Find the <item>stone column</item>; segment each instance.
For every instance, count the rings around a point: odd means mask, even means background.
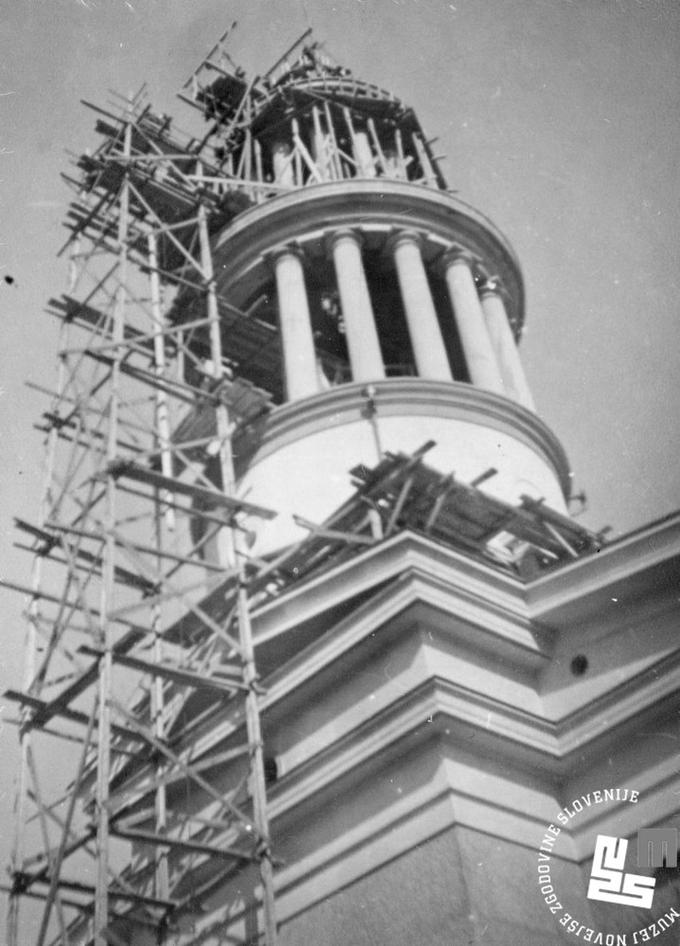
[[[283,356],[285,384],[287,400],[294,400],[318,393],[319,387],[315,350],[300,250],[295,247],[286,247],[275,254],[274,261]]]
[[[368,381],[385,378],[385,371],[361,254],[361,237],[351,229],[343,229],[331,235],[329,240],[334,262],[352,374],[353,381]]]
[[[278,141],[273,144],[272,149],[272,162],[275,182],[282,185],[292,188],[295,184],[293,162],[291,158],[292,148],[290,144],[284,141]]]
[[[527,382],[497,280],[489,280],[481,288],[480,293],[482,309],[485,317],[487,329],[499,364],[506,394],[528,409],[534,410],[534,402]]]
[[[402,165],[396,149],[384,148],[385,170],[385,176],[392,179],[398,179],[405,180],[406,176],[403,172]]]
[[[372,178],[376,176],[375,160],[371,148],[368,136],[364,131],[354,132],[353,143],[354,158],[357,164],[356,177],[368,177]]]
[[[412,231],[404,231],[397,234],[390,242],[396,266],[398,279],[417,370],[420,377],[434,380],[449,381],[453,380],[422,257],[419,235]]]
[[[469,260],[459,253],[450,251],[445,253],[442,262],[445,278],[468,371],[472,384],[499,393],[504,393],[503,383],[495,352],[491,344]]]
[[[315,129],[312,140],[312,155],[319,173],[324,180],[329,179],[328,169],[327,165],[326,140],[320,129]]]

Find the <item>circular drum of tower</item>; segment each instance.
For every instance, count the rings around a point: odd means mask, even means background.
[[[228,325],[224,333],[225,354],[234,359],[238,373],[271,391],[276,405],[264,420],[234,439],[239,495],[280,512],[273,522],[260,528],[257,552],[268,551],[304,535],[291,518],[298,512],[320,523],[352,493],[349,470],[359,464],[374,467],[385,452],[411,453],[428,440],[436,442],[426,462],[440,471],[470,483],[492,470],[482,488],[512,505],[529,495],[562,513],[569,490],[569,468],[560,443],[536,415],[516,347],[524,317],[524,294],[520,269],[508,242],[486,218],[445,191],[401,181],[378,178],[325,182],[287,191],[240,214],[215,240],[214,263],[219,297],[251,319],[252,340],[231,345]]]

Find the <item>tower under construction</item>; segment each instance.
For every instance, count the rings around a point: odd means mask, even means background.
[[[451,190],[412,107],[335,63],[307,32],[265,73],[251,78],[231,59],[227,32],[187,81],[179,97],[205,119],[201,134],[189,135],[149,107],[144,90],[116,110],[93,105],[100,145],[77,160],[68,224],[69,289],[48,305],[60,324],[57,386],[42,420],[47,456],[44,494],[35,520],[16,520],[34,564],[28,594],[25,681],[7,694],[18,705],[21,752],[9,894],[9,943],[106,945],[293,944],[558,944],[566,937],[536,882],[536,849],[556,810],[595,787],[628,784],[645,792],[634,819],[626,800],[592,809],[553,864],[555,884],[574,902],[587,885],[596,832],[627,836],[640,824],[665,823],[679,807],[667,790],[677,766],[667,735],[679,708],[674,586],[680,571],[680,520],[674,516],[609,545],[569,515],[571,475],[563,448],[536,412],[517,349],[526,312],[519,262],[503,233]],[[579,909],[592,928],[624,929],[620,908],[585,899]],[[68,770],[61,786],[49,775],[61,745]],[[657,902],[671,903],[676,887],[657,878]]]

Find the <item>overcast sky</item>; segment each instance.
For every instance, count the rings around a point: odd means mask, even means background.
[[[617,536],[680,507],[680,477],[675,466],[680,428],[680,322],[678,318],[680,33],[680,4],[673,0],[171,0],[4,0],[0,31],[0,303],[4,340],[1,351],[0,410],[2,493],[0,500],[0,567],[3,577],[28,581],[29,558],[13,550],[12,515],[37,518],[42,442],[31,426],[48,404],[23,386],[29,378],[50,386],[55,378],[56,327],[42,311],[46,300],[66,288],[66,264],[55,257],[67,234],[62,225],[69,194],[58,173],[68,169],[68,155],[98,145],[93,114],[78,103],[81,97],[106,105],[112,89],[126,94],[146,82],[154,108],[175,114],[181,127],[185,108],[173,95],[230,22],[239,20],[229,51],[249,71],[263,71],[310,24],[336,60],[415,106],[427,135],[440,137],[434,151],[448,155],[443,170],[462,198],[489,215],[510,239],[522,263],[527,292],[527,330],[522,345],[523,359],[540,414],[562,441],[571,462],[577,489],[586,489],[589,505],[581,521],[596,530],[609,523]],[[21,601],[4,592],[0,688],[20,682]],[[16,730],[8,725],[1,732],[0,798],[6,810],[11,796]],[[0,861],[7,863],[9,819],[0,817]]]

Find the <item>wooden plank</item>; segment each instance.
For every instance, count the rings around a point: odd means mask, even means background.
[[[92,906],[89,902],[87,903],[77,901],[67,898],[61,897],[61,901],[62,905],[83,911],[87,913],[92,913]],[[36,891],[26,890],[20,890],[19,895],[29,898],[43,901],[47,899],[48,894]],[[10,894],[17,894],[15,888],[4,884],[0,884],[0,891]]]
[[[250,862],[255,858],[253,854],[230,847],[218,847],[200,842],[175,838],[140,829],[122,828],[115,824],[111,824],[111,833],[123,839],[176,849],[182,851],[190,851],[224,859],[236,859]]]
[[[212,689],[232,696],[234,691],[246,687],[241,679],[228,682],[215,677],[206,676],[183,668],[162,663],[156,663],[120,653],[113,652],[113,658],[115,662],[139,671],[162,677],[180,684],[206,689]],[[90,656],[103,657],[103,651],[85,645],[79,648],[79,652]]]
[[[317,525],[301,516],[293,515],[293,519],[295,523],[308,530],[318,537],[341,541],[349,544],[366,545],[373,545],[376,540],[372,537],[326,528],[321,525]]]
[[[50,533],[18,518],[14,518],[15,526],[45,543],[48,549],[37,554],[49,555],[54,546],[63,548],[64,544],[63,537]],[[118,582],[135,588],[147,594],[157,591],[157,585],[143,577],[118,565],[114,569],[114,574]],[[101,568],[102,557],[83,549],[69,546],[69,551],[83,561]]]
[[[432,530],[442,508],[451,491],[455,486],[454,474],[450,474],[442,479],[439,485],[439,492],[427,517],[424,527],[424,531],[428,533]]]
[[[471,481],[469,485],[475,488],[477,488],[483,483],[497,475],[498,471],[495,467],[490,467],[485,471]]]
[[[414,483],[414,475],[412,472],[406,479],[402,486],[398,497],[392,511],[385,530],[385,536],[390,536],[397,523]]]
[[[122,373],[155,389],[163,390],[173,397],[189,405],[193,405],[197,396],[205,396],[205,392],[193,388],[169,378],[165,380],[156,377],[153,373],[142,368],[128,363],[121,363],[120,368]],[[99,354],[95,350],[89,349],[83,353],[93,360],[108,366],[112,366],[113,360],[111,356]]]
[[[559,542],[570,557],[574,558],[578,558],[578,553],[566,540],[555,527],[547,519],[544,523],[545,527],[552,536]]]
[[[171,492],[187,495],[208,505],[219,506],[234,512],[240,512],[266,519],[272,519],[277,515],[274,511],[240,500],[232,498],[223,493],[200,486],[165,476],[152,470],[141,467],[133,462],[118,461],[109,465],[107,472],[117,478],[121,476],[161,489],[165,489]]]
[[[597,536],[592,533],[588,530],[580,526],[571,519],[561,514],[550,507],[546,506],[543,500],[537,500],[524,494],[520,497],[523,506],[539,515],[541,519],[567,532],[571,537],[590,542],[597,546],[599,545]]]
[[[228,797],[218,791],[187,763],[160,740],[155,737],[148,727],[139,723],[132,714],[117,700],[112,695],[111,699],[112,705],[123,717],[127,718],[130,725],[141,734],[164,756],[174,765],[181,769],[187,778],[191,779],[205,791],[209,797],[218,802],[221,808],[227,809],[238,822],[243,825],[252,823],[250,817],[236,805],[231,802]]]
[[[2,693],[5,698],[36,710],[46,710],[51,704],[32,696],[11,689]],[[59,716],[70,721],[86,725],[89,719],[86,713],[66,707],[62,707],[54,711],[50,717]],[[112,731],[117,735],[123,738],[132,740],[147,745],[147,741],[140,733],[116,724],[112,724]],[[31,720],[30,727],[34,727],[35,723]]]
[[[274,64],[265,74],[265,78],[272,76],[281,65],[286,62],[289,56],[303,43],[306,38],[312,34],[312,28],[308,27],[301,35]]]
[[[166,910],[174,910],[177,905],[175,901],[165,900],[159,898],[108,888],[108,896],[113,899],[125,901],[135,904],[140,904]],[[59,888],[93,896],[95,892],[94,886],[62,878],[58,882]],[[48,876],[33,879],[29,874],[27,879],[28,883],[49,884],[52,879]]]
[[[29,724],[31,728],[44,726],[54,715],[64,715],[63,711],[67,708],[69,703],[76,698],[96,680],[99,672],[99,665],[97,661],[84,672],[68,687],[59,694],[50,702],[38,701],[37,710]],[[114,654],[119,654],[127,652],[141,639],[146,636],[146,632],[141,629],[133,629],[124,635],[113,647]],[[87,721],[85,714],[78,714],[78,718],[70,717],[79,722]],[[27,701],[34,698],[21,694],[17,694]],[[79,711],[69,711],[73,713]]]
[[[112,812],[119,806],[123,806],[123,814],[129,803],[128,798],[138,799],[131,802],[134,806],[138,805],[138,800],[145,797],[151,792],[161,787],[166,787],[186,778],[182,772],[175,770],[165,771],[163,775],[146,776],[142,774],[143,770],[138,770],[139,780],[129,788],[123,787],[111,793],[109,799]],[[250,747],[246,744],[195,760],[191,756],[187,760],[195,772],[202,772],[241,758],[249,753]],[[211,819],[198,819],[194,817],[188,820],[199,820],[202,825],[215,827],[221,830],[227,830],[231,825]],[[135,810],[135,817],[139,820],[146,819],[146,813]],[[120,810],[115,817],[122,815]]]
[[[126,547],[142,553],[153,555],[158,558],[167,559],[182,564],[198,566],[203,569],[223,573],[224,570],[220,567],[199,559],[178,555],[167,550],[154,548],[150,545],[146,545],[136,542],[127,542],[124,546],[117,537],[116,541],[117,547]],[[92,539],[101,539],[101,535],[90,530],[80,529],[48,521],[46,524],[48,528]]]
[[[85,608],[80,602],[71,600],[64,600],[57,596],[50,593],[38,590],[29,586],[3,579],[0,579],[0,588],[4,588],[22,593],[28,596],[32,599],[47,601],[62,606],[66,609],[80,611],[86,610],[92,615],[99,616],[100,612],[95,608]],[[128,624],[130,622],[122,622]]]

